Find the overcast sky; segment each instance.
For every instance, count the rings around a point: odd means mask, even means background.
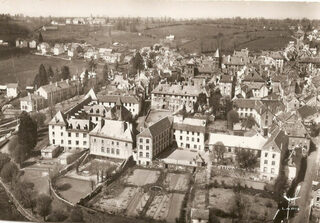
[[[78,16],[103,15],[112,17],[117,16],[128,16],[155,17],[166,16],[176,18],[202,18],[233,17],[237,16],[246,17],[287,18],[301,18],[320,19],[320,0],[309,2],[290,2],[286,1],[278,2],[254,1],[256,2],[242,1],[227,1],[187,0],[0,0],[0,12],[13,14],[22,13],[31,16]]]

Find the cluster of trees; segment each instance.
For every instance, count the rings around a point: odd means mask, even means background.
[[[39,72],[36,75],[34,79],[34,86],[37,88],[41,87],[41,86],[49,84],[50,80],[52,82],[60,81],[61,79],[65,80],[70,78],[70,70],[68,66],[62,66],[61,71],[58,69],[56,69],[56,72],[53,72],[52,68],[50,65],[47,71],[42,63],[39,68]]]
[[[31,117],[28,113],[24,111],[19,117],[19,121],[20,123],[17,136],[12,139],[9,145],[9,151],[15,162],[21,165],[30,154],[33,149],[36,145],[37,141],[37,122],[38,120],[39,124],[43,124],[44,118],[43,116],[38,118],[37,121],[31,118]]]
[[[131,67],[134,73],[135,74],[140,73],[143,69],[144,71],[145,66],[144,65],[144,60],[140,53],[138,51],[132,59],[131,62]]]
[[[256,167],[258,162],[258,158],[256,154],[255,154],[251,151],[239,148],[236,152],[235,154],[236,154],[235,158],[236,158],[237,165],[239,168],[248,170],[252,170]],[[224,164],[225,162],[225,158],[224,156],[227,151],[226,147],[225,146],[222,142],[217,142],[214,146],[212,155],[211,156],[211,160],[214,161],[215,159],[218,164]]]

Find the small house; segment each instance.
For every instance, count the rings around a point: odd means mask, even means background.
[[[17,97],[19,92],[18,89],[18,83],[10,83],[8,84],[7,85],[7,97],[9,98],[13,98]]]
[[[60,146],[50,145],[46,147],[41,150],[41,156],[46,159],[51,159],[56,157],[60,150]]]

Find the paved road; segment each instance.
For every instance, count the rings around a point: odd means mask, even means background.
[[[312,196],[312,181],[317,171],[318,165],[319,156],[320,154],[318,150],[319,144],[319,139],[317,145],[317,150],[313,152],[308,156],[307,163],[307,168],[305,178],[302,184],[301,189],[299,194],[300,198],[297,201],[298,207],[299,205],[300,211],[296,215],[290,222],[296,223],[309,222],[310,207]]]

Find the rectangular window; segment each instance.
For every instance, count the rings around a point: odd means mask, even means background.
[[[76,144],[77,145],[79,145],[79,141],[77,139]]]
[[[146,146],[146,150],[149,150],[149,146]]]
[[[68,136],[69,137],[71,137],[71,133],[69,131]]]
[[[138,147],[142,150],[143,149],[143,145],[141,145]]]
[[[264,160],[264,164],[268,164],[268,160]]]
[[[143,157],[143,153],[141,151],[139,154],[139,157]]]
[[[63,144],[63,142],[65,141],[61,140],[61,144]]]
[[[68,144],[71,145],[71,140],[68,140]]]
[[[275,169],[273,168],[271,168],[271,173],[274,174],[275,173]]]
[[[114,148],[111,148],[111,153],[114,154]]]
[[[119,149],[116,149],[116,154],[119,155]]]
[[[143,141],[142,137],[141,139],[140,137],[140,143],[144,142]]]
[[[87,136],[87,134],[85,133],[83,133],[83,137],[86,138]]]
[[[149,139],[146,139],[146,143],[149,143]]]
[[[182,136],[180,136],[180,140],[182,140]]]
[[[53,144],[55,144],[55,139],[52,140]]]
[[[101,152],[104,153],[105,152],[104,148],[101,148]]]
[[[84,147],[87,143],[86,141],[83,141],[83,142]]]
[[[149,157],[149,153],[147,151],[146,156],[148,159]]]
[[[61,132],[61,136],[63,136],[63,132]]]
[[[119,142],[116,142],[117,145],[119,145]]]
[[[79,137],[79,133],[76,133],[76,137]]]
[[[273,160],[276,156],[276,154],[272,154],[272,155]]]
[[[272,165],[275,165],[275,161],[272,161]]]
[[[197,138],[197,142],[200,142],[200,138]]]
[[[186,141],[189,141],[189,137],[186,137]]]
[[[112,141],[112,145],[114,145],[114,141]]]
[[[107,148],[107,153],[110,153],[110,148]]]
[[[267,151],[265,154],[265,157],[269,156],[268,155]]]
[[[94,142],[96,142],[96,138],[94,138]]]

